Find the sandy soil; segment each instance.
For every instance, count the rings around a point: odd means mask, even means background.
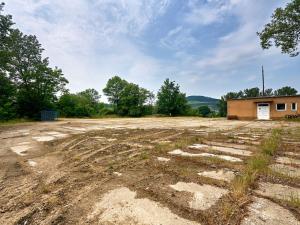
[[[116,224],[122,225],[133,224],[143,225],[174,224],[198,224],[207,225],[240,224],[244,221],[258,221],[260,216],[255,214],[257,206],[273,214],[269,218],[274,219],[274,225],[282,223],[281,215],[276,213],[282,209],[283,213],[298,223],[300,218],[300,209],[289,205],[272,197],[277,195],[267,195],[268,200],[255,192],[246,200],[229,212],[228,205],[232,203],[231,188],[231,181],[242,172],[249,157],[256,152],[257,146],[263,138],[268,136],[273,128],[296,129],[300,127],[300,123],[248,121],[230,121],[222,119],[209,119],[186,117],[177,118],[95,119],[66,119],[56,122],[51,122],[20,124],[0,127],[0,224],[103,224],[107,225]],[[294,161],[281,163],[298,169],[297,161],[300,147],[288,132],[285,145],[275,158],[280,159],[287,152]],[[261,178],[260,183],[267,182],[276,193],[276,184],[287,182],[286,187],[288,191],[300,187],[298,178],[275,178],[270,176]],[[195,144],[209,145],[209,148],[193,149],[188,147]],[[181,154],[168,154],[177,149],[191,157],[186,157]],[[271,201],[274,206],[266,205],[264,201]],[[253,206],[258,200],[260,205]],[[259,195],[260,201],[254,195]],[[257,224],[272,224],[267,222]]]

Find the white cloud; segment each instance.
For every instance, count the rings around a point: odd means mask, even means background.
[[[185,17],[185,21],[192,24],[201,25],[207,25],[218,22],[221,22],[223,19],[233,8],[236,5],[241,1],[239,0],[210,0],[205,3],[206,2],[201,2],[194,0],[190,0],[188,5],[190,9],[190,11]]]
[[[45,56],[50,56],[50,63],[61,68],[70,82],[69,88],[73,91],[79,91],[83,89],[92,87],[98,89],[102,89],[109,78],[113,75],[120,75],[134,77],[134,73],[149,77],[155,75],[160,66],[156,59],[146,55],[142,52],[138,46],[131,41],[131,37],[135,38],[141,35],[148,25],[152,23],[167,10],[169,4],[169,0],[97,0],[92,1],[78,0],[45,0],[41,1],[33,0],[10,0],[5,7],[5,11],[13,15],[13,19],[16,23],[16,27],[20,28],[24,33],[36,35],[44,48],[46,49]]]
[[[191,29],[185,28],[183,26],[179,26],[169,31],[165,37],[160,40],[161,45],[164,47],[165,47],[176,50],[177,49],[181,49],[189,47],[193,45],[197,42],[196,38],[193,37],[191,33]]]

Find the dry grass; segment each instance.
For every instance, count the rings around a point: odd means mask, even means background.
[[[280,146],[281,142],[281,131],[277,129],[272,131],[271,136],[262,141],[262,144],[260,145],[258,153],[256,154],[247,161],[247,164],[241,176],[236,177],[236,178],[232,183],[232,192],[233,196],[237,199],[241,198],[246,195],[247,195],[250,188],[254,187],[256,181],[259,174],[261,174],[268,170],[268,166],[272,159],[272,157],[276,152]]]

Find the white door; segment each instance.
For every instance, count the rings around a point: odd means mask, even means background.
[[[270,105],[267,103],[258,103],[257,106],[257,119],[262,120],[269,120],[270,118]]]

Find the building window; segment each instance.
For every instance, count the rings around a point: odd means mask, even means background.
[[[291,110],[293,111],[297,111],[297,103],[292,103],[291,106]]]
[[[278,103],[277,105],[276,103],[276,110],[279,111],[286,111],[286,104],[282,103]]]

